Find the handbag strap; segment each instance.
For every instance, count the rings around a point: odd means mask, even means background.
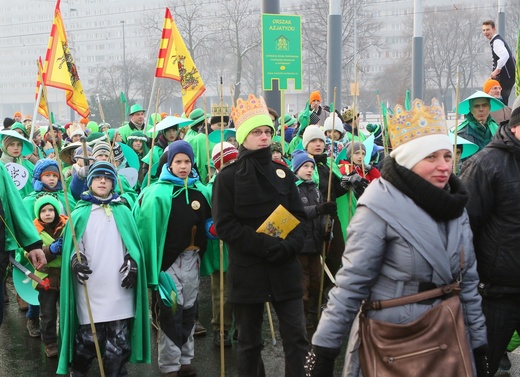
[[[454,283],[429,290],[410,295],[395,298],[386,300],[364,301],[361,307],[361,312],[364,313],[370,310],[380,310],[388,308],[410,304],[447,295],[459,294],[461,289],[460,284],[462,280],[462,272],[464,268],[464,248],[462,248],[460,252],[460,270],[459,275]]]

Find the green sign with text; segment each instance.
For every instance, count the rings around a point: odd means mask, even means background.
[[[284,90],[288,89],[288,80],[293,79],[295,83],[294,86],[296,90],[302,90],[302,63],[301,24],[301,17],[294,15],[262,14],[262,47],[263,63],[262,67],[263,71],[263,90],[272,90],[272,80],[279,80],[279,89]]]

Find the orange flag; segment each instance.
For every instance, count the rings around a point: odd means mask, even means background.
[[[42,115],[44,117],[48,119],[49,119],[49,113],[46,96],[45,95],[46,91],[42,90],[40,97],[40,100],[38,106],[38,113]],[[38,62],[37,60],[38,70],[37,76],[36,89],[35,100],[38,100],[38,94],[41,86],[43,82],[42,76],[43,68],[41,57],[40,56]]]
[[[206,88],[183,40],[179,32],[168,8],[166,9],[164,24],[155,75],[156,77],[173,79],[181,83],[182,98],[185,115],[188,115],[193,110],[196,101],[204,92]]]
[[[69,49],[67,39],[59,6],[61,1],[58,0],[56,5],[53,23],[51,30],[48,46],[43,69],[43,78],[45,85],[62,89],[66,91],[66,103],[82,117],[88,117],[90,112],[86,97],[82,87],[74,60]]]

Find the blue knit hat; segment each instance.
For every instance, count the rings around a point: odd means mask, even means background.
[[[182,153],[186,154],[189,158],[193,166],[194,162],[194,155],[193,150],[190,144],[187,142],[183,140],[178,140],[171,143],[168,147],[168,167],[170,167],[172,161],[176,154]]]
[[[294,173],[297,173],[301,166],[307,162],[312,162],[315,166],[315,161],[312,155],[302,150],[295,150],[292,154],[292,169]]]
[[[98,177],[105,177],[111,179],[114,187],[117,177],[117,173],[116,169],[113,165],[108,162],[104,161],[97,161],[90,167],[89,172],[87,178],[87,184],[90,188],[93,178]]]
[[[32,180],[33,186],[36,192],[41,192],[44,188],[43,184],[41,181],[41,176],[46,172],[52,171],[57,174],[58,178],[59,178],[59,169],[58,165],[56,161],[52,159],[41,159],[36,162],[34,167],[33,176]],[[62,189],[62,184],[60,179],[58,179],[58,183],[54,189],[56,191]]]

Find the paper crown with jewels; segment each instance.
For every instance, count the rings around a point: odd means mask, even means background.
[[[398,105],[395,107],[394,114],[388,117],[388,130],[391,146],[394,149],[412,140],[431,135],[447,135],[447,128],[444,110],[437,99],[433,98],[430,106],[427,106],[419,99],[414,100],[409,111],[405,110],[404,106]]]
[[[239,144],[242,144],[250,131],[257,127],[264,126],[268,126],[272,128],[274,134],[274,127],[268,111],[267,106],[262,96],[256,97],[250,93],[247,100],[238,99],[236,106],[232,107],[231,115],[237,132],[236,137]]]

